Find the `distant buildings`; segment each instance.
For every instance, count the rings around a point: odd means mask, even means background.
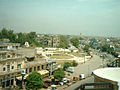
[[[44,46],[49,47],[58,47],[60,43],[60,37],[56,35],[38,35],[36,39],[36,41],[43,44]]]
[[[0,49],[8,49],[6,50],[18,49],[18,47],[21,45],[18,43],[9,43],[9,39],[0,39]]]

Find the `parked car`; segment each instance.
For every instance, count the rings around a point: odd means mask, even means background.
[[[80,74],[79,77],[80,80],[85,79],[85,75],[84,74]]]
[[[56,90],[57,90],[57,89],[56,85],[51,85],[51,89],[52,88],[51,90]]]
[[[67,83],[67,78],[63,78],[62,81],[63,83]]]
[[[43,84],[43,86],[42,84],[43,88],[48,88],[48,84]]]

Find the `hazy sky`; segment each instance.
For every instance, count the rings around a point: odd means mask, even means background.
[[[4,27],[15,30],[15,32],[25,32],[36,31],[37,33],[48,34],[57,34],[78,35],[81,33],[84,35],[88,35],[93,36],[91,35],[98,36],[120,36],[120,0],[0,0],[0,29]]]

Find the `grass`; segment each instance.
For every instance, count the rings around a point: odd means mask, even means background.
[[[64,63],[64,62],[68,62],[72,63],[74,61],[72,60],[57,60],[56,63],[61,64],[62,67]]]
[[[84,57],[84,54],[74,52],[72,52],[68,54],[71,54],[77,57]]]
[[[59,55],[54,55],[50,57],[50,58],[63,59],[70,59],[74,57],[70,56],[61,54]]]

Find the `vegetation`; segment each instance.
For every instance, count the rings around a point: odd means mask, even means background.
[[[66,55],[64,55],[66,54],[62,55],[63,54],[59,55],[54,55],[50,56],[50,58],[63,59],[70,59],[74,57]]]
[[[118,57],[119,54],[115,52],[114,48],[112,47],[109,46],[111,45],[106,44],[101,47],[98,48],[100,48],[102,52],[106,52],[114,56],[114,57]]]
[[[72,66],[73,65],[69,62],[64,62],[63,69],[66,70],[67,68]]]
[[[65,70],[69,67],[75,67],[79,64],[74,60],[71,62],[64,62],[63,69]]]
[[[0,39],[4,39],[2,38],[9,39],[11,43],[12,41],[13,43],[16,42],[16,33],[15,35],[13,30],[9,30],[9,32],[7,29],[3,28],[0,33]]]
[[[27,76],[26,81],[26,89],[28,90],[33,89],[31,90],[36,90],[42,88],[43,83],[42,79],[42,75],[41,74],[36,72],[33,72]]]
[[[67,37],[63,36],[60,36],[60,43],[59,47],[62,48],[67,48],[68,46],[68,42]]]
[[[56,79],[60,81],[63,80],[61,79],[65,77],[65,73],[63,69],[61,68],[57,68],[59,69],[55,70],[53,74],[55,78]]]
[[[84,57],[84,54],[82,54],[78,52],[70,52],[69,54],[73,55],[77,57]]]
[[[14,33],[14,31],[12,30],[8,30],[5,28],[3,28],[0,33],[0,39],[9,39],[11,43],[20,43],[21,45],[21,46],[25,44],[26,40],[31,46],[41,46],[41,43],[38,43],[36,40],[37,35],[36,32],[24,33],[19,32],[21,33]]]
[[[90,45],[84,45],[86,46],[82,49],[89,55],[90,55],[89,46]]]
[[[72,65],[74,67],[75,67],[79,64],[74,60],[73,60]]]
[[[79,45],[79,39],[77,38],[71,38],[70,40],[74,47],[75,46],[77,49]]]

